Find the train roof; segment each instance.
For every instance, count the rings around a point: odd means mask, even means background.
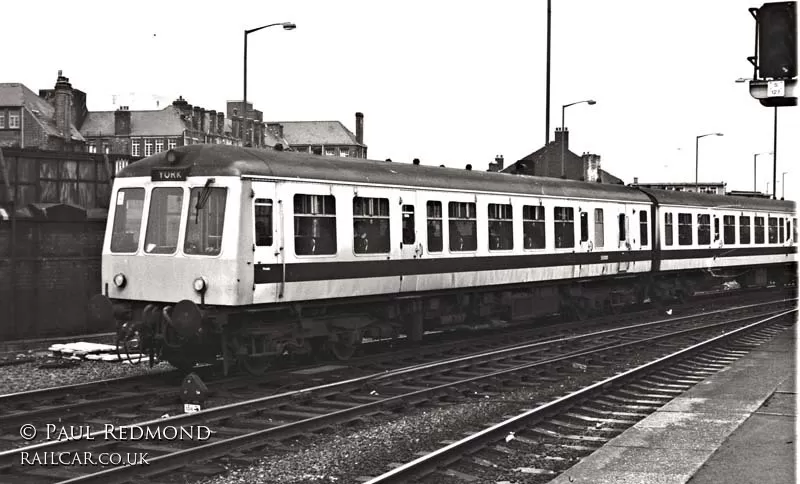
[[[795,202],[787,200],[774,200],[766,198],[759,198],[711,194],[692,192],[646,188],[638,187],[643,191],[652,195],[662,205],[668,205],[694,207],[703,207],[739,209],[775,211],[795,211]]]
[[[230,176],[276,178],[306,180],[322,180],[353,183],[501,193],[513,193],[530,195],[579,199],[610,199],[633,202],[649,202],[647,196],[641,192],[624,186],[502,173],[478,171],[351,158],[333,157],[222,145],[196,144],[173,149],[180,156],[174,166],[166,161],[166,152],[162,152],[129,165],[119,173],[117,177],[139,177],[151,175],[151,169],[159,167],[189,167],[188,176]]]
[[[795,203],[791,201],[694,193],[586,182],[553,178],[398,163],[353,158],[333,157],[225,145],[195,144],[172,149],[178,156],[178,161],[171,166],[166,159],[167,152],[162,152],[130,164],[119,173],[117,177],[142,177],[151,175],[151,169],[163,167],[188,168],[188,176],[222,176],[255,177],[307,180],[321,180],[352,183],[418,187],[423,188],[519,194],[577,199],[610,199],[633,202],[649,202],[648,193],[662,205],[695,206],[741,209],[795,211]]]

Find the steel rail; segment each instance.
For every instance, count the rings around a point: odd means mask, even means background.
[[[464,455],[477,450],[485,446],[485,442],[499,439],[523,425],[529,425],[529,421],[539,419],[560,408],[566,407],[602,389],[617,385],[621,382],[652,371],[652,370],[726,339],[732,338],[771,321],[797,311],[797,307],[769,317],[732,331],[712,338],[640,366],[593,384],[501,422],[393,469],[364,483],[365,484],[375,484],[404,483],[421,475],[433,472],[441,466],[451,464],[457,461]]]
[[[146,467],[119,467],[106,469],[93,474],[78,477],[63,482],[71,484],[96,482],[101,483],[127,482],[135,476],[147,475],[152,477],[171,470],[184,467],[191,463],[218,457],[232,450],[251,447],[271,438],[278,439],[348,420],[373,410],[427,394],[437,393],[448,388],[479,380],[521,371],[529,368],[623,347],[635,345],[654,340],[674,337],[681,334],[700,331],[757,317],[752,315],[737,320],[711,324],[698,328],[683,329],[674,333],[657,335],[642,339],[580,352],[524,365],[425,389],[419,390],[342,410],[275,427],[264,429],[222,440],[178,451],[153,458]],[[25,449],[31,452],[31,446]]]

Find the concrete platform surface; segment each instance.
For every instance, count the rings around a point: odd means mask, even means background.
[[[724,369],[696,385],[612,440],[549,483],[554,484],[715,484],[731,483],[788,484],[796,482],[795,452],[796,446],[796,347],[799,325],[795,325]]]

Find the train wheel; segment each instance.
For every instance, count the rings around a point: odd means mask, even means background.
[[[361,341],[361,337],[359,331],[351,331],[351,332],[340,334],[337,340],[333,341],[329,341],[329,347],[332,353],[338,360],[343,361],[349,360],[353,355],[358,345]]]
[[[241,369],[254,376],[259,376],[264,374],[270,366],[270,357],[266,356],[242,356],[239,360],[239,362]]]

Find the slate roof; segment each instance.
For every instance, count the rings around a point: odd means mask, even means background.
[[[170,105],[161,110],[130,111],[131,121],[131,131],[130,136],[134,137],[141,136],[182,136],[185,129],[192,129],[191,123],[180,118],[181,112],[175,107]],[[115,111],[96,111],[88,114],[81,128],[81,132],[86,136],[115,135]]]
[[[0,106],[7,106],[24,107],[27,111],[31,113],[47,135],[61,137],[61,134],[56,125],[54,117],[55,108],[21,83],[0,83]],[[76,127],[72,123],[71,127],[71,138],[80,141],[86,141]]]
[[[367,147],[362,143],[358,143],[354,134],[339,121],[268,121],[267,124],[279,124],[283,126],[283,137],[290,145],[355,145]]]

